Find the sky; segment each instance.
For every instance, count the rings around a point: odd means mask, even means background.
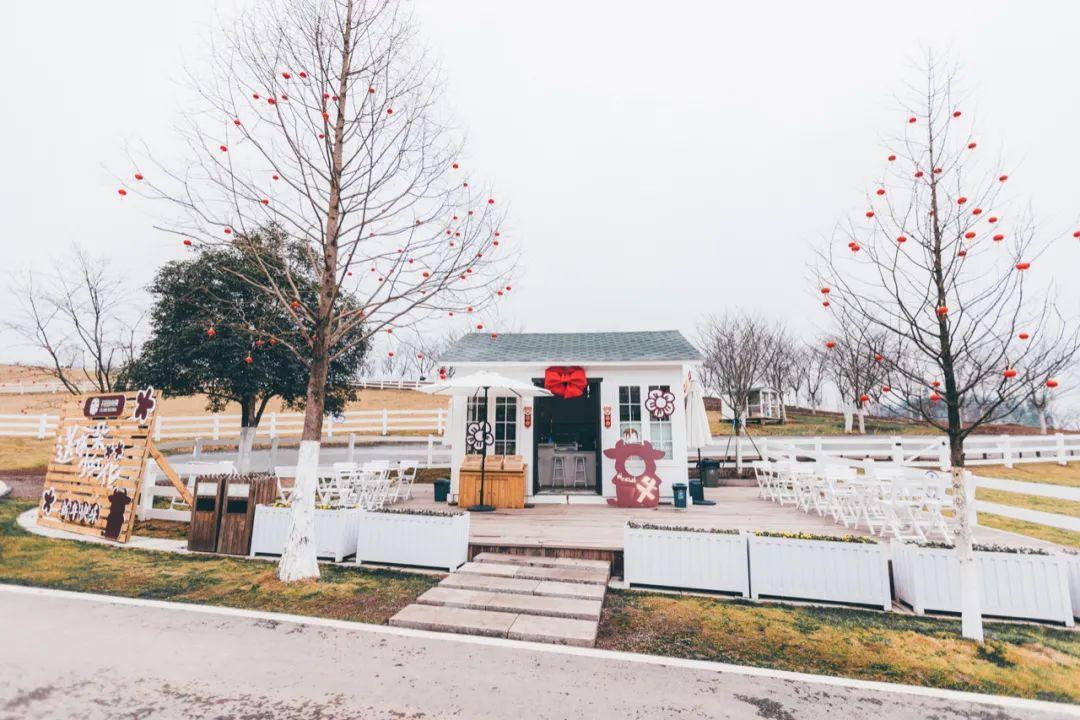
[[[809,336],[827,323],[806,266],[838,221],[860,211],[886,150],[885,139],[901,129],[904,115],[897,99],[908,83],[921,81],[918,68],[929,48],[957,63],[982,145],[1007,157],[1015,193],[1030,201],[1042,232],[1064,236],[1037,269],[1058,284],[1065,313],[1077,315],[1080,292],[1069,287],[1080,256],[1080,243],[1067,237],[1080,219],[1080,92],[1075,84],[1080,3],[976,1],[703,3],[699,2],[498,2],[494,0],[416,0],[410,4],[423,41],[443,67],[445,109],[466,138],[465,163],[494,187],[509,218],[502,231],[522,248],[521,272],[498,320],[503,326],[538,331],[679,329],[691,336],[703,316],[739,307],[761,313]],[[105,258],[133,289],[145,286],[160,263],[183,256],[175,241],[153,230],[155,209],[117,201],[116,177],[127,172],[125,148],[143,142],[162,155],[179,146],[174,127],[186,109],[185,68],[200,69],[217,17],[229,17],[245,0],[61,2],[7,0],[0,49],[9,100],[0,111],[4,153],[0,200],[5,220],[2,273],[46,265],[76,242]],[[33,354],[7,336],[0,346],[0,361],[32,361]],[[0,274],[0,320],[11,315],[10,276]]]

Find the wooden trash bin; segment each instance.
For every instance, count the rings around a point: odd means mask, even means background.
[[[217,538],[217,552],[223,554],[247,556],[250,550],[255,508],[258,504],[272,504],[277,496],[276,481],[273,476],[262,474],[241,475],[226,477],[224,484],[222,509],[220,515],[220,527]]]
[[[195,483],[188,535],[188,550],[213,553],[217,546],[222,496],[225,476],[198,476]]]

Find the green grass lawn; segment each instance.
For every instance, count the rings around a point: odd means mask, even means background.
[[[324,564],[321,581],[284,584],[276,579],[277,563],[207,555],[190,556],[103,546],[73,541],[49,539],[27,533],[14,522],[18,514],[36,505],[26,501],[0,500],[0,582],[130,597],[158,599],[306,615],[381,624],[423,592],[437,584],[439,576],[374,569],[346,568]],[[151,534],[176,536],[176,528],[159,524]]]
[[[1000,466],[979,466],[971,469],[975,474],[986,477],[1080,488],[1080,463],[1073,462],[1064,467],[1051,463],[1037,463],[1019,464],[1011,468]],[[990,489],[980,488],[976,494],[977,499],[1000,504],[1080,518],[1080,502],[1063,500]],[[979,513],[979,523],[988,527],[1024,535],[1074,548],[1080,548],[1080,533],[985,513]]]
[[[614,650],[665,655],[797,671],[1076,703],[1080,703],[1080,632],[1023,624],[988,623],[985,627],[987,642],[981,647],[960,637],[958,619],[942,619],[848,609],[756,604],[745,601],[613,590],[605,603],[597,646]]]

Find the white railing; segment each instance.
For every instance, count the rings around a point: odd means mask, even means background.
[[[951,465],[948,441],[946,436],[788,436],[763,435],[749,437],[713,438],[713,444],[701,450],[702,457],[742,463],[786,455],[810,458],[827,456],[854,460],[871,459],[918,467],[935,467],[947,470]],[[1080,434],[1057,433],[1052,435],[971,435],[965,441],[965,462],[966,466],[1001,465],[1011,467],[1016,463],[1054,462],[1061,464],[1080,459]],[[690,462],[696,462],[696,451],[690,451]]]
[[[1080,518],[976,499],[975,506],[977,511],[1080,533]],[[1076,502],[1080,502],[1080,488],[1048,484],[1017,481],[974,476],[976,487],[1005,491],[1011,493]]]
[[[353,386],[363,389],[380,389],[417,390],[421,387],[431,384],[431,381],[400,378],[392,379],[360,378],[353,383]]]
[[[0,384],[0,394],[50,394],[68,391],[67,387],[59,381],[48,381],[27,383],[21,382]],[[72,383],[80,392],[93,392],[98,388],[93,382],[82,380],[84,381],[73,381]]]
[[[417,410],[390,410],[350,411],[336,417],[326,416],[323,425],[323,437],[327,440],[350,435],[375,435],[386,436],[392,433],[441,434],[446,430],[447,410],[442,408]],[[202,438],[215,441],[239,438],[241,428],[239,415],[216,414],[197,416],[173,416],[159,415],[155,427],[154,440]],[[300,438],[303,430],[304,416],[300,413],[266,413],[256,431],[256,439]]]
[[[45,439],[54,436],[59,422],[59,417],[55,415],[43,414],[33,415],[11,414],[9,415],[0,415],[0,436],[21,437],[28,437],[40,439]]]

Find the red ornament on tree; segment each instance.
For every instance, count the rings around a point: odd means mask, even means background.
[[[966,203],[967,202],[967,198],[963,196],[962,196],[958,198],[957,203],[958,205],[962,205]]]
[[[883,360],[883,356],[879,353],[878,353],[874,355],[874,359],[876,362],[880,362]]]
[[[860,403],[865,404],[870,400],[869,396],[866,394],[862,394],[859,399]]]
[[[1003,371],[1003,376],[1007,379],[1011,379],[1015,377],[1019,373],[1013,368],[1008,368]]]
[[[914,175],[917,178],[921,178],[924,176],[924,172],[920,170],[917,170]]]
[[[1020,262],[1015,266],[1018,271],[1023,271],[1029,269],[1032,265],[1028,262]]]
[[[884,393],[888,393],[891,391],[891,387],[887,385],[883,385],[882,388],[882,392]]]
[[[1053,379],[1048,379],[1045,384],[1045,386],[1052,389],[1059,387],[1059,382]]]
[[[1020,332],[1017,337],[1021,340],[1028,340],[1030,336],[1027,332]]]
[[[961,111],[957,110],[952,113],[952,118],[957,118],[961,117]]]
[[[907,240],[906,236],[902,235],[901,235],[897,237],[897,242],[901,244],[902,244],[907,241]]]
[[[864,215],[868,218],[873,218],[875,214],[873,211],[867,211]]]
[[[979,215],[983,212],[981,208],[974,208],[972,211],[972,215],[976,215],[975,216]]]
[[[831,288],[827,287],[823,287],[819,290],[823,295],[827,295],[831,292]]]
[[[976,234],[976,233],[972,231],[967,231],[969,232],[965,233],[964,237],[969,240],[975,238]]]
[[[241,126],[241,121],[238,119],[234,119],[233,121],[235,126]]]
[[[998,218],[995,216],[990,216],[987,221],[992,224],[998,222]]]
[[[247,364],[251,364],[253,363],[253,359],[250,354],[245,357],[244,362]]]
[[[894,154],[890,154],[887,159],[888,159],[889,162],[891,162],[895,161],[897,156]]]
[[[282,77],[287,80],[291,78],[291,74],[288,72],[282,72]]]
[[[123,197],[127,195],[127,193],[126,189],[121,188],[118,190],[118,194]]]
[[[233,234],[232,233],[232,229],[227,227],[223,229],[223,233],[227,235]]]
[[[391,108],[387,108],[386,112],[388,115],[392,115],[393,113],[393,109]]]
[[[931,402],[935,403],[940,401],[941,400],[941,396],[937,393],[931,393],[930,398]]]
[[[822,302],[822,306],[826,308],[830,307],[830,302],[827,300],[826,300]]]
[[[909,124],[913,124],[917,122],[917,118],[913,116],[911,117],[909,117],[908,122]]]
[[[837,343],[834,341],[830,340],[825,342],[825,347],[830,350],[834,348],[835,348]]]
[[[948,306],[941,306],[936,309],[936,314],[939,316],[943,316],[947,315],[948,311]]]
[[[1003,175],[1002,175],[998,177],[999,182],[1004,182],[1008,180],[1008,175]]]
[[[452,164],[452,168],[456,170],[459,169],[459,165],[456,161]]]
[[[135,173],[134,176],[135,180],[140,181],[144,179],[143,175],[139,173]]]
[[[207,329],[206,334],[208,337],[212,338],[216,335],[216,331],[214,327],[211,326],[211,327]]]
[[[886,193],[885,189],[881,188],[877,189],[876,193],[878,196],[882,196]]]
[[[967,145],[968,149],[975,149],[977,145],[975,142],[972,142]]]
[[[276,101],[273,97],[269,97],[267,100],[268,104],[272,105],[276,105]]]
[[[191,247],[193,244],[192,240],[188,239],[184,239],[182,243],[186,246]]]
[[[1005,235],[1001,234],[995,234],[992,238],[994,242],[999,242],[1003,240]]]

